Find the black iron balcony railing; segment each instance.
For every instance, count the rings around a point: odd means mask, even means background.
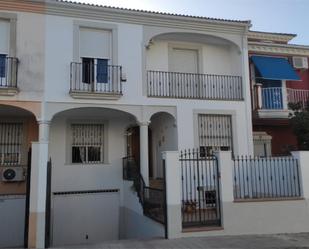
[[[193,99],[222,100],[243,100],[243,96],[242,77],[238,76],[220,75],[201,74],[155,71],[147,71],[148,97],[178,98]]]
[[[70,66],[70,72],[71,70],[70,79],[71,83],[70,88],[70,93],[102,93],[109,94],[122,95],[122,67],[115,65],[107,65],[103,66],[92,63],[82,63],[72,62]]]
[[[0,89],[3,88],[17,88],[17,83],[18,65],[18,60],[17,58],[9,57],[1,57],[0,60]]]

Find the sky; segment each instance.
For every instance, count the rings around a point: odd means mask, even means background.
[[[252,26],[251,30],[273,32],[290,33],[297,34],[297,37],[292,40],[291,43],[296,44],[309,45],[309,0],[75,0],[76,2],[91,3],[111,6],[146,10],[159,11],[171,13],[194,15],[227,19],[250,20],[252,21]]]

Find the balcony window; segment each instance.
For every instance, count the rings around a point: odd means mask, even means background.
[[[82,58],[82,75],[83,83],[89,84],[98,83],[108,83],[108,60],[106,59],[83,58]]]
[[[6,55],[2,54],[0,54],[0,78],[5,78],[6,76]]]

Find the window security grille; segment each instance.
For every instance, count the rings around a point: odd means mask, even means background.
[[[15,166],[20,165],[21,161],[22,141],[23,133],[22,131],[23,127],[22,123],[0,123],[0,165],[3,166]]]
[[[102,163],[104,160],[103,152],[104,136],[104,125],[100,124],[72,124],[71,128],[72,130],[72,163]]]
[[[199,136],[200,156],[207,156],[212,154],[216,150],[233,150],[232,133],[232,127],[231,116],[227,115],[217,115],[199,114],[198,117],[198,132]]]

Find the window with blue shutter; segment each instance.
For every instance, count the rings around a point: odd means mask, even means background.
[[[6,74],[6,55],[2,54],[0,54],[0,78],[5,78]]]
[[[108,83],[108,60],[106,59],[97,59],[97,83]]]

